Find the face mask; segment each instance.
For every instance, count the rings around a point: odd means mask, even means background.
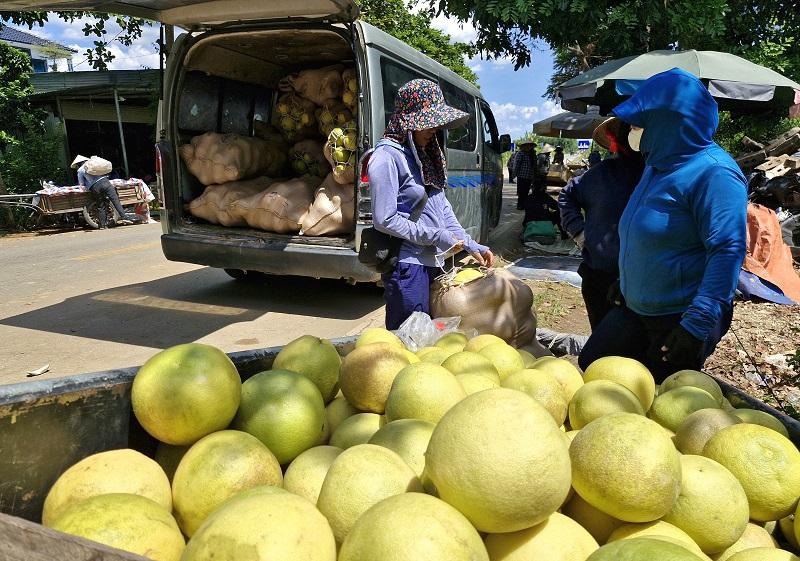
[[[640,144],[642,136],[644,129],[631,129],[628,135],[628,143],[632,150],[639,152],[640,150]]]

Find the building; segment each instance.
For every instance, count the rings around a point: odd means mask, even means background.
[[[43,73],[57,71],[73,71],[72,55],[78,51],[18,29],[4,25],[0,30],[0,41],[26,53],[31,59],[34,73]]]

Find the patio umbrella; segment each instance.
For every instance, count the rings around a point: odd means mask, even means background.
[[[634,56],[613,60],[591,69],[560,85],[558,89],[563,109],[585,113],[588,105],[600,105],[600,114],[606,115],[618,104],[634,93],[641,83],[653,75],[676,67],[686,70],[701,79],[718,103],[721,109],[742,112],[751,112],[774,108],[786,108],[800,101],[800,84],[772,70],[729,53],[691,50],[680,51],[658,50]]]
[[[580,139],[591,138],[595,128],[605,120],[605,117],[600,116],[596,108],[593,112],[591,109],[586,114],[567,111],[544,119],[533,124],[533,133],[542,136]]]

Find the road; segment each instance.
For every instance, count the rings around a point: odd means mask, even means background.
[[[161,224],[148,224],[101,230],[81,230],[44,235],[0,237],[0,384],[30,381],[25,373],[49,364],[50,370],[38,379],[138,365],[163,348],[191,341],[213,344],[229,352],[284,344],[305,333],[327,338],[356,334],[367,327],[383,325],[384,311],[381,291],[372,285],[351,286],[342,281],[276,277],[261,285],[236,282],[221,270],[165,260],[160,248]],[[508,209],[492,237],[494,243],[502,244],[518,235],[517,211]],[[504,208],[514,209],[508,198]]]

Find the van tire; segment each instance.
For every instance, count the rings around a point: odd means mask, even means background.
[[[268,274],[259,271],[236,269],[229,269],[227,268],[223,270],[231,277],[236,280],[251,283],[262,283],[266,281]]]

